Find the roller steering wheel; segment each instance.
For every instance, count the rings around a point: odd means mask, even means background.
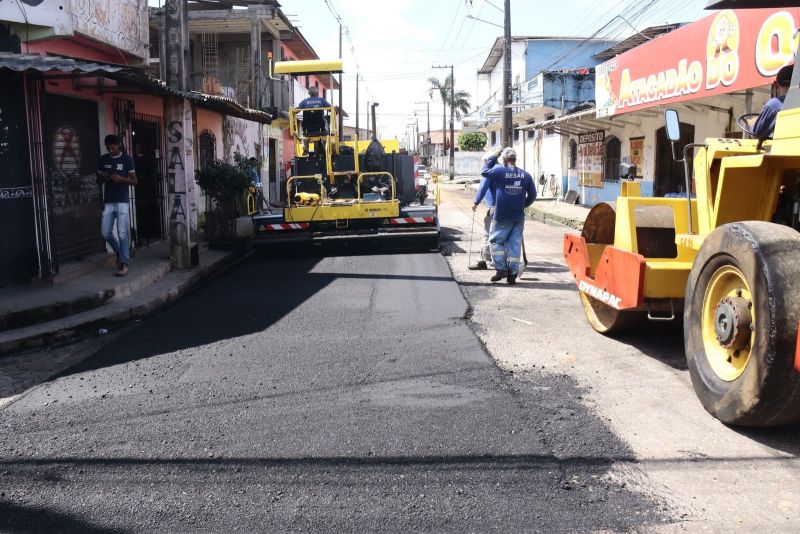
[[[757,113],[749,113],[740,115],[737,119],[737,124],[742,131],[747,134],[753,137],[757,137],[755,133],[751,130],[755,122],[754,120],[751,123],[751,119],[757,118],[760,115]]]

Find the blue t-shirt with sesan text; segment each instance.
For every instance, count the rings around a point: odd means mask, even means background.
[[[493,218],[498,221],[525,220],[525,209],[535,201],[537,193],[531,175],[525,171],[516,167],[507,167],[497,164],[497,158],[493,156],[486,163],[481,173],[486,181],[482,181],[475,199],[475,203],[479,204],[490,190],[494,195],[494,211]]]
[[[109,176],[113,174],[119,175],[127,178],[130,172],[135,171],[134,162],[130,155],[122,153],[116,157],[106,154],[101,157],[98,164],[98,170]],[[109,181],[104,183],[104,203],[125,203],[129,202],[129,185]]]

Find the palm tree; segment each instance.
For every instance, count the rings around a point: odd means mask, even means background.
[[[447,122],[446,118],[448,104],[453,108],[455,116],[459,119],[469,112],[470,106],[469,100],[470,94],[463,90],[456,90],[453,94],[453,80],[450,74],[444,80],[440,80],[434,77],[429,78],[428,81],[431,85],[430,92],[431,97],[434,91],[438,91],[440,97],[443,105],[443,126],[442,130],[445,149],[448,144],[446,133],[447,129]]]

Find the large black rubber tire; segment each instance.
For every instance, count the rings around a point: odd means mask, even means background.
[[[800,234],[788,227],[765,222],[740,222],[721,226],[706,238],[693,265],[686,288],[684,319],[685,350],[694,391],[706,410],[724,423],[745,426],[766,426],[786,424],[800,419],[800,375],[794,370],[794,364],[800,309]],[[733,266],[741,272],[749,286],[756,317],[754,326],[755,338],[748,362],[741,375],[731,381],[724,381],[713,370],[706,354],[702,328],[703,303],[708,285],[714,274],[723,266]]]

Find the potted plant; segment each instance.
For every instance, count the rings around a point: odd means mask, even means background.
[[[207,214],[205,232],[210,248],[229,248],[235,239],[235,222],[239,214],[239,206],[243,195],[250,183],[250,175],[240,166],[232,165],[218,160],[196,173],[196,181],[210,199],[212,206]]]

